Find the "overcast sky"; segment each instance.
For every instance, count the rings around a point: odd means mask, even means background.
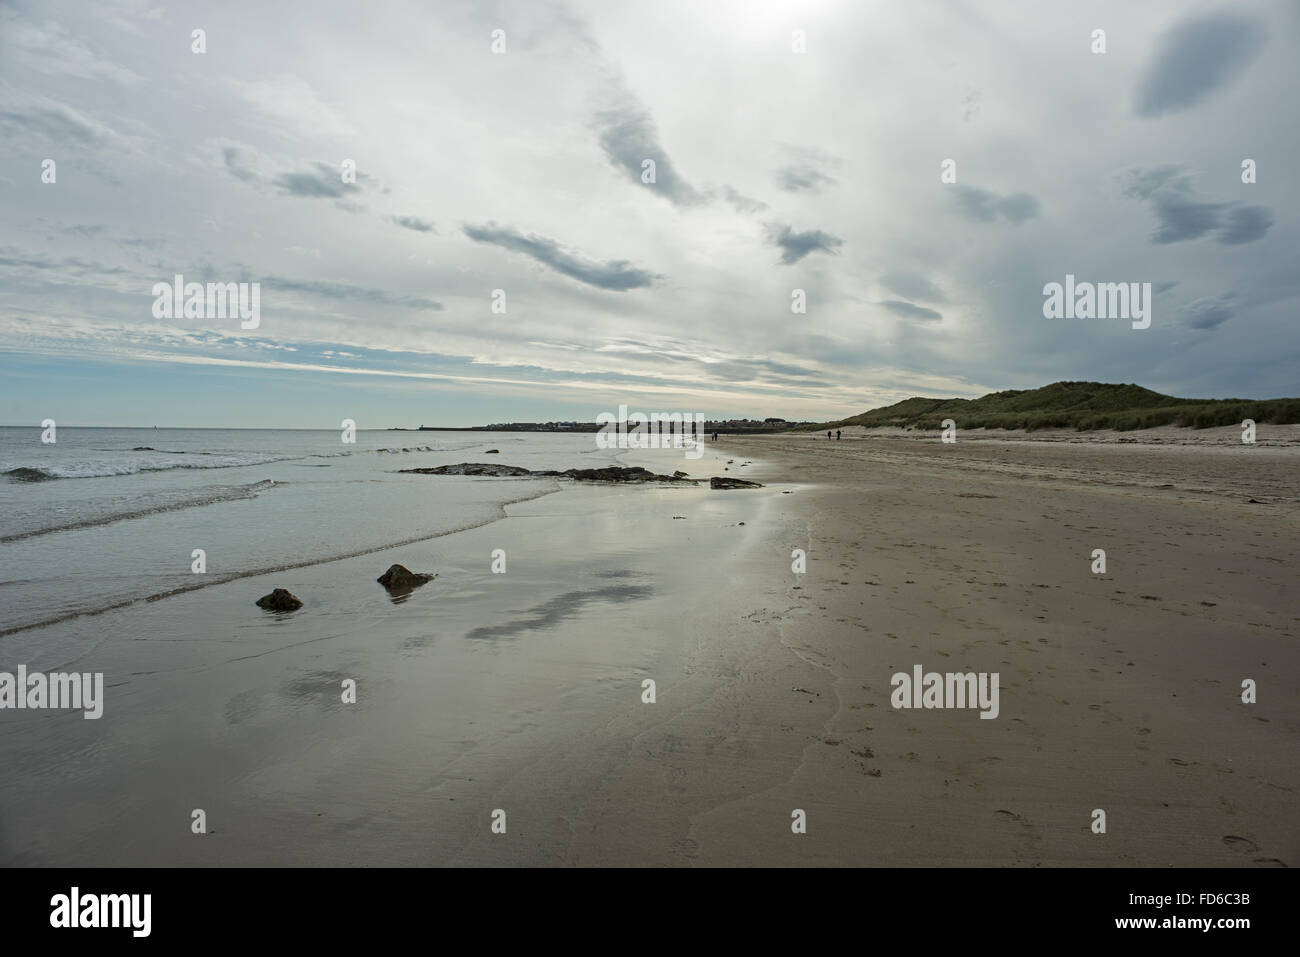
[[[870,2],[439,2],[159,4],[129,0],[0,4],[0,424],[334,426],[347,415],[364,427],[593,417],[622,403],[635,409],[798,419],[840,417],[913,395],[968,396],[1068,379],[1132,382],[1187,397],[1300,395],[1296,191],[1299,3]],[[1114,321],[1044,319],[1043,286],[1069,274],[1093,282],[1151,282],[1156,293],[1149,330]],[[237,319],[155,319],[151,288],[179,273],[188,281],[261,283],[261,327],[243,331]],[[791,313],[793,289],[806,291],[807,314]],[[956,183],[941,182],[943,160],[956,160]],[[1246,158],[1257,163],[1257,183],[1241,182]],[[505,290],[506,313],[492,312],[493,289]],[[43,160],[56,161],[56,182],[42,183]],[[206,53],[192,52],[194,29],[206,31]],[[643,160],[654,159],[656,183],[642,182]],[[343,182],[343,161],[355,161],[356,183]]]

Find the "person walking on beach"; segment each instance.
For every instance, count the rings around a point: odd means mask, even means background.
[[[841,430],[836,430],[836,434],[835,437],[837,441],[840,440],[841,436]]]
[[[828,440],[832,438],[832,432],[828,430],[827,436]]]

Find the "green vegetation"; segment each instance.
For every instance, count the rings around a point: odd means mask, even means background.
[[[917,397],[834,422],[799,427],[806,430],[823,430],[858,425],[870,428],[885,426],[939,429],[943,419],[952,418],[959,428],[1023,429],[1072,428],[1081,431],[1103,429],[1124,431],[1170,425],[1199,428],[1240,424],[1246,418],[1273,424],[1300,423],[1300,398],[1260,400],[1222,399],[1184,399],[1163,395],[1133,384],[1122,385],[1091,382],[1058,382],[1038,389],[995,392],[976,399],[941,399]]]

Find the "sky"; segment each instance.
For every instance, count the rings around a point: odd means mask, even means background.
[[[0,2],[0,424],[337,428],[344,417],[364,428],[595,418],[602,411],[700,412],[712,417],[835,419],[916,395],[969,397],[1069,380],[1131,382],[1178,396],[1260,398],[1300,394],[1296,112],[1300,3],[1277,0],[1244,3],[834,0],[526,2],[188,3],[171,7],[143,0]],[[1077,281],[1152,283],[1151,323],[1044,317],[1044,286]],[[261,322],[247,330],[235,316],[156,316],[154,284],[257,282]]]

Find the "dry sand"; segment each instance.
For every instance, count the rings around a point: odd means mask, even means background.
[[[786,544],[808,550],[808,574],[789,577],[792,612],[782,613],[780,644],[806,666],[799,670],[776,650],[747,664],[720,695],[713,719],[735,753],[761,753],[774,734],[803,736],[801,759],[786,780],[693,817],[688,844],[697,863],[1295,866],[1300,860],[1300,649],[1297,645],[1300,472],[1294,427],[1262,428],[1256,446],[1242,446],[1239,430],[1030,436],[999,432],[964,434],[948,446],[929,435],[853,431],[838,442],[817,434],[725,439],[726,449],[766,460],[763,477],[816,484],[791,496],[806,510],[804,534]],[[1001,715],[981,721],[976,711],[893,709],[889,676],[917,664],[929,671],[999,672]],[[807,835],[779,834],[778,821],[796,807],[808,812]],[[1258,704],[1242,704],[1240,687],[1247,677],[1258,684]],[[1091,573],[1095,548],[1106,551],[1107,573]],[[1094,808],[1106,811],[1106,834],[1091,831]],[[793,683],[821,697],[790,692]]]

